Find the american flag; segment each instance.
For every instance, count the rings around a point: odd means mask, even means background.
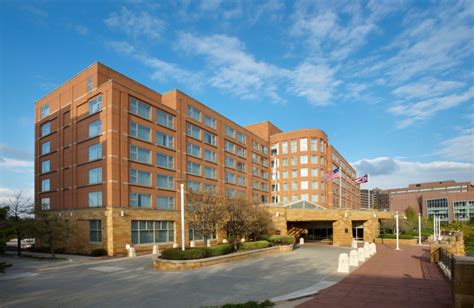
[[[360,184],[369,182],[368,181],[368,174],[365,174],[365,175],[358,177],[353,180],[355,184]]]
[[[328,181],[341,176],[339,170],[339,168],[335,168],[335,169],[329,172],[324,174],[322,178],[323,181]]]

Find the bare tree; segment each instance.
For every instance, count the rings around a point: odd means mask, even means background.
[[[205,245],[207,246],[207,239],[211,238],[223,224],[226,220],[226,210],[224,198],[216,194],[208,192],[199,192],[199,193],[188,191],[186,198],[186,218],[189,228],[192,228],[196,232],[202,234]]]
[[[254,204],[249,207],[249,212],[247,224],[248,233],[248,237],[253,240],[257,240],[261,239],[265,235],[272,234],[275,228],[274,227],[271,215],[264,207],[257,204]]]
[[[227,232],[227,236],[233,244],[235,250],[237,250],[240,240],[248,235],[249,233],[248,227],[249,215],[252,205],[250,202],[242,197],[238,197],[236,198],[227,198],[226,201],[227,216],[228,215],[226,224],[224,226],[225,231]]]
[[[59,216],[59,213],[45,210],[42,209],[41,206],[36,206],[35,209],[35,231],[34,231],[36,239],[48,245],[52,257],[55,258],[55,249],[63,245],[65,241],[68,237],[69,227],[67,223],[63,218]]]
[[[32,219],[33,204],[30,198],[26,198],[21,191],[14,195],[14,196],[3,203],[3,206],[8,208],[8,224],[11,229],[12,233],[16,236],[17,242],[17,255],[21,257],[21,243],[24,238],[31,233]]]

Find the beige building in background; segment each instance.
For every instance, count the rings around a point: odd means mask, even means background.
[[[230,196],[241,196],[260,204],[285,201],[310,200],[325,208],[339,207],[353,209],[359,208],[358,188],[352,184],[351,178],[355,177],[355,171],[329,143],[326,133],[316,129],[308,129],[284,133],[269,122],[243,127],[176,89],[161,95],[100,63],[96,62],[38,101],[35,106],[35,203],[64,217],[77,231],[77,239],[69,243],[71,251],[88,252],[96,248],[105,248],[109,255],[124,254],[126,244],[133,244],[137,250],[150,250],[154,242],[168,248],[174,242],[181,243],[179,203],[179,185],[184,182],[186,189],[213,191]],[[343,203],[338,205],[338,183],[322,183],[321,175],[339,165],[343,171]],[[199,240],[200,235],[188,229],[184,241]],[[277,178],[272,182],[272,162],[276,162]],[[289,153],[282,153],[286,141]],[[290,173],[287,179],[281,174],[286,170]],[[286,192],[282,187],[286,182],[290,186]],[[282,165],[283,159],[288,159],[288,167]],[[278,149],[277,153],[270,153],[270,147]],[[272,185],[279,188],[272,192]]]

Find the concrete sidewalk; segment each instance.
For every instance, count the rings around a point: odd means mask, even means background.
[[[402,246],[400,251],[396,251],[393,246],[377,245],[377,254],[361,265],[351,274],[335,285],[321,291],[311,299],[297,306],[302,308],[317,307],[401,307],[451,307],[451,292],[450,285],[436,264],[430,263],[429,256],[429,247],[424,246]]]

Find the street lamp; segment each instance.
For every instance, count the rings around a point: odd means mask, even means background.
[[[418,213],[418,231],[419,239],[418,244],[421,245],[421,213]]]
[[[184,214],[184,183],[180,183],[180,195],[181,215],[181,241],[182,251],[185,251],[185,232],[184,225],[185,221]],[[177,179],[174,181],[179,182],[183,182],[187,180],[183,179]]]
[[[400,250],[399,247],[399,213],[397,210],[396,215],[396,250]]]

